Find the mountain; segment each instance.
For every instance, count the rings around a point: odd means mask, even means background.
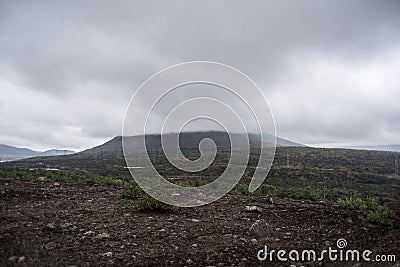
[[[213,140],[218,147],[229,148],[230,146],[229,135],[225,132],[210,131],[208,132],[183,132],[179,134],[179,140],[181,148],[197,149],[200,141],[205,138],[209,138]],[[111,153],[122,154],[122,136],[117,136],[101,145],[86,150],[80,153],[88,155],[101,154],[109,154]],[[161,135],[146,135],[146,143],[148,151],[159,151],[162,149],[161,142]],[[296,147],[304,147],[304,145],[281,138],[277,137],[276,140],[276,146],[281,147],[293,146]],[[142,140],[142,136],[129,136],[125,138],[125,142],[129,144],[131,149],[134,149],[139,146],[139,142]],[[175,146],[173,141],[176,137],[176,133],[163,134],[167,147],[171,145]],[[260,145],[259,135],[253,134],[248,134],[250,145],[256,147]],[[273,135],[266,135],[263,140],[267,140],[265,144],[268,146],[268,141],[272,141]],[[231,134],[234,136],[238,136],[240,134]]]
[[[278,137],[276,137],[276,142],[277,146],[282,147],[305,147],[307,146],[299,143],[298,143],[285,139]]]
[[[32,157],[38,154],[39,152],[26,148],[22,148],[1,144],[0,145],[0,157],[2,161],[5,161],[19,159],[25,158]]]
[[[67,150],[51,149],[43,152],[39,152],[39,155],[36,156],[52,156],[63,155],[67,155],[76,153],[75,151]]]
[[[0,145],[0,161],[8,161],[21,159],[39,156],[47,156],[64,155],[76,153],[75,151],[67,150],[63,150],[51,149],[43,152],[39,151],[32,150],[27,148],[22,148],[1,144]]]
[[[400,145],[398,144],[392,144],[388,145],[372,145],[362,146],[358,146],[344,147],[347,148],[353,149],[370,150],[385,151],[400,152]]]

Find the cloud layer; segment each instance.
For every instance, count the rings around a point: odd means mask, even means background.
[[[251,77],[265,93],[275,117],[278,135],[308,144],[367,144],[400,143],[400,107],[397,103],[400,96],[400,79],[398,73],[400,66],[400,3],[396,1],[258,1],[122,1],[115,3],[108,1],[5,1],[0,3],[0,143],[44,149],[52,147],[80,149],[92,146],[121,133],[123,116],[130,98],[138,86],[152,74],[170,65],[193,60],[207,60],[221,62],[239,69]]]

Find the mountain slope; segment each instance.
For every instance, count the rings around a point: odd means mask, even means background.
[[[67,155],[76,153],[75,151],[67,150],[52,149],[42,152],[38,152],[40,153],[36,156],[52,156],[63,155]]]
[[[1,160],[9,160],[23,158],[32,157],[38,154],[38,152],[30,149],[25,148],[21,148],[7,145],[1,144],[0,145],[0,156]]]
[[[179,140],[181,148],[189,148],[194,149],[198,148],[199,142],[205,138],[211,138],[215,143],[219,147],[227,148],[230,147],[230,143],[228,134],[224,132],[208,131],[210,132],[186,132],[180,133],[180,138]],[[122,136],[117,136],[101,145],[86,150],[80,153],[88,155],[99,154],[122,153]],[[158,151],[162,149],[161,142],[161,135],[146,135],[146,141],[147,149],[150,151]],[[277,137],[276,142],[277,147],[285,147],[289,146],[300,147],[304,147],[304,145],[281,138]],[[125,140],[132,148],[139,147],[139,143],[142,139],[142,136],[128,136]],[[253,134],[248,134],[251,147],[252,146],[259,146],[260,141],[257,135]],[[166,134],[162,137],[165,139],[167,146],[173,145],[173,141],[177,134]],[[268,145],[268,140],[271,141],[272,136],[264,136],[265,140],[267,140],[266,144]],[[232,134],[236,136],[240,134]]]
[[[22,159],[31,157],[40,156],[48,156],[63,155],[75,153],[74,151],[68,150],[63,150],[51,149],[43,152],[39,151],[32,150],[27,148],[22,148],[1,144],[0,145],[0,161],[6,161]]]

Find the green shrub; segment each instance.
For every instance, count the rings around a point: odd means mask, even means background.
[[[119,195],[120,200],[130,204],[131,205],[133,209],[140,211],[153,210],[167,210],[171,209],[171,206],[160,201],[152,197],[142,190],[138,185],[134,184],[131,188],[122,190]]]
[[[364,199],[359,197],[355,198],[348,197],[339,199],[339,204],[341,207],[356,210],[368,210],[369,212],[366,217],[367,220],[380,224],[385,225],[392,225],[394,217],[394,212],[387,207],[379,204],[378,199],[374,197],[364,198]]]
[[[168,180],[171,182],[177,185],[185,187],[197,187],[205,185],[210,183],[213,180],[201,179],[197,178],[195,179],[177,180]]]
[[[359,210],[365,210],[366,208],[366,206],[362,198],[356,197],[358,198],[346,197],[344,198],[340,198],[338,201],[339,205],[343,208]]]
[[[338,202],[341,207],[350,209],[359,210],[374,210],[378,208],[379,204],[377,198],[373,197],[367,198],[355,197],[357,198],[348,197],[344,197],[346,198],[340,198]]]
[[[241,193],[246,194],[248,194],[249,193],[248,188],[249,185],[244,183],[239,183],[235,186],[234,190]]]
[[[171,206],[160,201],[156,199],[145,193],[140,196],[140,198],[134,203],[133,204],[133,208],[136,210],[142,211],[149,210],[170,210],[171,208]]]
[[[391,210],[386,206],[379,206],[373,211],[372,211],[367,215],[367,219],[372,222],[378,223],[384,225],[392,225],[393,223],[394,212]]]
[[[259,195],[270,195],[275,196],[277,194],[277,190],[275,186],[269,185],[261,185],[255,192],[254,190],[254,194]]]
[[[327,190],[326,195],[331,198],[346,197],[359,197],[361,196],[360,192],[357,191],[352,189],[338,188],[332,188]]]
[[[194,187],[194,184],[188,180],[183,180],[185,181],[174,181],[172,182],[180,186],[187,187]]]

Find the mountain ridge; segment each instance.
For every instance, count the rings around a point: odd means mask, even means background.
[[[75,151],[69,150],[51,149],[41,152],[43,151],[38,151],[27,148],[22,147],[18,147],[4,144],[0,144],[0,161],[9,161],[23,159],[32,157],[43,156],[49,156],[64,155],[76,153]]]
[[[218,147],[230,147],[229,137],[226,132],[212,131],[206,131],[204,132],[184,132],[179,134],[180,136],[179,142],[181,147],[186,148],[197,148],[200,141],[205,138],[210,138],[215,142]],[[85,150],[79,153],[87,154],[106,153],[122,153],[122,136],[115,136],[115,137],[99,145]],[[146,144],[149,151],[158,151],[162,149],[161,142],[161,134],[150,134],[146,136]],[[282,138],[276,136],[276,146],[281,147],[286,147],[290,146],[297,147],[306,147],[305,145]],[[131,149],[139,146],[138,142],[142,140],[142,135],[137,135],[135,136],[126,136],[125,142],[129,142],[132,146]],[[252,146],[259,146],[259,137],[255,134],[248,134],[251,147]],[[176,133],[168,133],[163,135],[168,145]],[[264,136],[266,140],[270,140],[271,142],[272,134],[267,136]],[[241,135],[239,134],[233,133],[232,135]]]

